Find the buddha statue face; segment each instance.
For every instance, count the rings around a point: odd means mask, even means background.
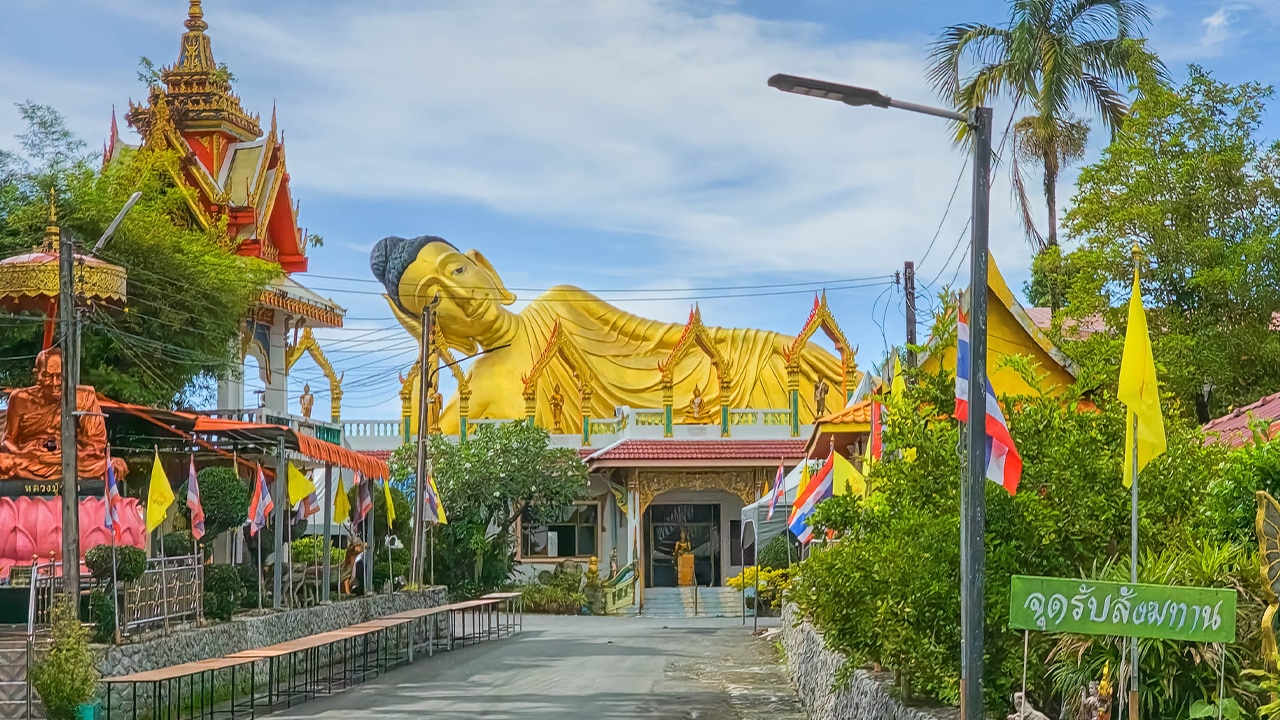
[[[495,269],[481,253],[475,250],[462,252],[443,239],[428,236],[409,240],[391,237],[380,240],[371,256],[371,268],[386,288],[396,310],[409,318],[419,318],[425,305],[436,299],[436,322],[452,345],[464,347],[470,342],[490,336],[508,313],[503,306],[512,304],[516,298],[504,286]]]

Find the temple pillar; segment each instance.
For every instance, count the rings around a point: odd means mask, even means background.
[[[265,348],[266,356],[260,367],[264,375],[263,380],[265,388],[264,405],[268,410],[280,415],[288,415],[288,370],[286,366],[286,323],[278,321],[284,318],[283,313],[276,313],[277,320],[269,328],[269,346]]]
[[[591,442],[590,421],[590,411],[592,396],[591,390],[585,390],[580,394],[581,424],[581,441],[583,446],[590,446]]]
[[[791,437],[800,437],[799,393],[800,381],[800,372],[798,364],[789,364],[787,368],[788,406],[790,414]]]
[[[728,400],[730,396],[730,388],[728,383],[722,380],[720,388],[721,426],[721,437],[730,437],[730,409]]]
[[[664,437],[669,438],[673,436],[673,386],[668,383],[663,385],[664,421]]]
[[[627,525],[626,542],[628,546],[629,562],[636,562],[636,590],[633,596],[633,602],[640,608],[643,604],[643,591],[645,580],[645,569],[641,554],[641,526],[642,511],[639,493],[636,483],[635,471],[631,470],[626,484],[627,490]]]
[[[524,395],[524,399],[526,418],[526,422],[528,426],[532,427],[536,426],[536,407],[537,403],[536,394],[531,392]]]

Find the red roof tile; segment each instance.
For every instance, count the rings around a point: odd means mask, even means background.
[[[797,460],[803,457],[806,443],[804,439],[786,440],[745,440],[723,439],[701,440],[655,440],[627,439],[597,451],[588,458],[588,462],[618,461],[760,461],[766,464],[782,459]]]
[[[1224,416],[1215,419],[1204,425],[1202,429],[1206,436],[1206,442],[1219,442],[1235,447],[1243,446],[1253,438],[1249,428],[1251,422],[1264,421],[1270,424],[1269,436],[1274,436],[1280,428],[1276,425],[1280,418],[1280,392],[1265,397],[1249,405],[1239,408]]]
[[[361,454],[375,459],[385,463],[389,461],[394,451],[390,450],[362,450],[357,452]]]

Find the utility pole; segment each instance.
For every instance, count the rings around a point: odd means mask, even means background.
[[[914,368],[916,363],[916,354],[912,346],[917,344],[917,333],[915,282],[915,265],[913,261],[906,261],[904,265],[903,280],[903,287],[905,296],[906,334],[906,359],[908,368]]]
[[[61,389],[61,431],[60,446],[63,481],[62,486],[62,526],[63,574],[66,590],[74,600],[80,596],[78,503],[77,432],[76,397],[79,363],[79,318],[77,310],[74,277],[74,242],[68,233],[59,230],[59,310],[61,330],[62,358]]]
[[[963,720],[972,720],[983,716],[985,529],[986,445],[987,314],[987,287],[992,115],[990,107],[974,108],[970,124],[974,142],[969,340],[970,353],[968,373],[969,413],[967,420],[967,464],[962,483],[961,537],[962,541],[961,614],[962,645],[961,712]]]
[[[411,556],[412,583],[422,584],[424,565],[423,559],[424,542],[423,537],[425,505],[424,493],[427,487],[427,476],[430,471],[429,443],[429,404],[428,400],[434,368],[430,367],[431,345],[434,332],[434,300],[423,306],[421,321],[418,424],[417,440],[418,444],[412,524],[413,538]]]

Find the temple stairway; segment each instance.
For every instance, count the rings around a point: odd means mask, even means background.
[[[0,625],[0,720],[19,720],[27,717],[27,640],[25,627],[9,626]]]
[[[647,617],[671,618],[712,617],[743,617],[742,594],[733,588],[725,587],[682,587],[678,588],[645,588],[644,593],[644,606],[641,615]],[[695,589],[697,594],[695,601]]]

